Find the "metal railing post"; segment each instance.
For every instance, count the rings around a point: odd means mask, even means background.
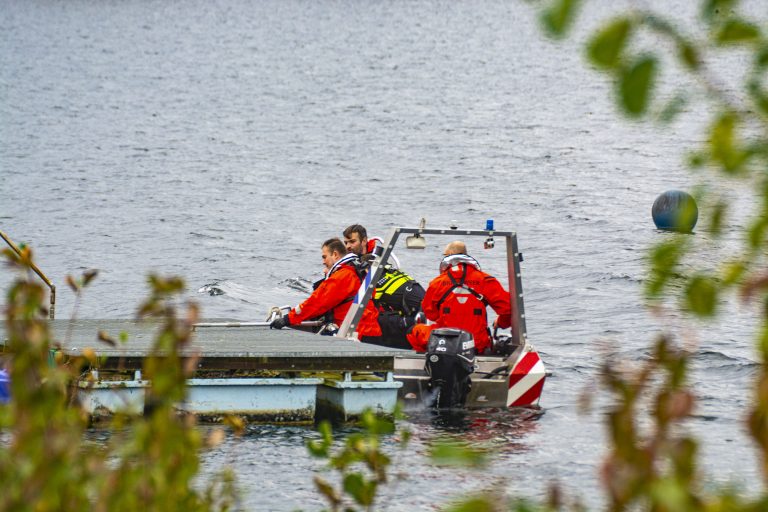
[[[50,289],[50,299],[49,318],[54,320],[55,312],[56,288],[53,284],[37,266],[35,263],[30,261],[30,265],[32,269],[43,281]],[[17,255],[21,256],[21,251],[7,236],[4,232],[0,231],[0,236],[6,243]]]

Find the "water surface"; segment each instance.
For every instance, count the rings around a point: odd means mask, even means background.
[[[59,286],[58,317],[70,316],[75,302],[63,278],[94,267],[102,271],[83,299],[78,315],[83,318],[130,318],[145,293],[148,271],[182,275],[207,318],[262,319],[270,305],[298,304],[305,295],[291,286],[291,279],[320,277],[320,243],[356,221],[381,237],[393,225],[416,225],[423,216],[430,226],[484,227],[487,217],[520,235],[529,336],[554,374],[545,387],[541,416],[490,410],[473,414],[457,428],[416,413],[409,422],[417,435],[397,466],[408,477],[385,491],[391,509],[431,510],[458,493],[501,484],[512,494],[539,498],[553,479],[592,506],[603,503],[596,471],[607,447],[602,424],[608,399],[600,394],[592,414],[578,414],[578,395],[596,385],[602,360],[608,353],[630,363],[647,357],[650,342],[662,329],[674,329],[693,352],[693,383],[701,398],[689,429],[703,438],[704,471],[714,483],[736,482],[749,490],[759,478],[743,419],[756,366],[751,342],[757,311],[752,305],[726,304],[721,321],[698,328],[674,312],[654,318],[643,305],[644,256],[649,245],[672,235],[654,231],[649,214],[655,196],[670,188],[690,189],[694,181],[682,164],[686,150],[699,141],[702,119],[695,107],[669,128],[622,122],[616,117],[609,83],[584,66],[580,49],[569,42],[556,44],[542,39],[531,4],[501,1],[185,1],[67,2],[2,0],[0,10],[0,227],[13,238],[34,246],[39,265]],[[231,438],[205,458],[206,473],[231,464],[236,470],[246,508],[254,510],[320,509],[321,503],[310,482],[320,463],[307,457],[303,442],[316,434],[307,428],[252,426],[243,438]],[[427,442],[447,430],[499,452],[487,471],[448,471],[432,466],[424,455]],[[399,253],[404,268],[424,283],[435,277],[442,240],[430,239],[430,251]],[[729,255],[739,231],[739,215],[730,220],[725,239],[699,257],[704,264],[714,265]],[[470,241],[470,250],[492,274],[505,271],[503,250],[483,251],[481,241]],[[621,7],[602,0],[589,7],[574,39],[583,42],[599,14]],[[673,74],[663,76],[664,94],[689,85]],[[695,10],[686,2],[676,2],[675,17],[690,19]],[[739,184],[726,184],[725,191],[733,198],[744,196]],[[699,245],[709,237],[702,229],[693,238]],[[737,203],[738,214],[749,210],[749,203]],[[2,270],[2,285],[13,276]]]

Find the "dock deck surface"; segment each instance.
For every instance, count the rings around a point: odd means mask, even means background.
[[[182,356],[199,358],[198,365],[199,370],[280,370],[303,371],[392,371],[394,356],[412,353],[408,351],[357,342],[329,336],[321,336],[292,329],[272,330],[267,327],[201,327],[194,330],[191,344],[182,350]],[[54,341],[66,355],[79,356],[85,348],[93,348],[103,359],[102,368],[120,367],[126,369],[139,369],[144,358],[149,354],[161,324],[157,321],[141,322],[130,320],[111,319],[103,320],[50,320]],[[98,340],[98,334],[101,330],[113,339],[119,340],[122,332],[127,334],[127,341],[114,347]],[[6,340],[5,326],[0,326],[0,340]]]

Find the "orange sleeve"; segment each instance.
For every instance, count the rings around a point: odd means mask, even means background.
[[[432,280],[429,285],[422,302],[422,308],[427,318],[432,321],[437,321],[440,315],[439,306],[437,303],[441,297],[445,292],[445,287],[440,275],[438,277]]]
[[[511,326],[511,310],[510,295],[508,291],[504,289],[497,279],[487,274],[483,281],[483,289],[481,292],[498,316],[498,326],[501,328],[507,328]]]
[[[289,313],[289,319],[291,324],[296,324],[306,320],[318,317],[337,306],[346,299],[356,292],[356,289],[351,289],[350,285],[354,286],[354,281],[343,278],[343,272],[337,271],[330,277],[323,281],[319,287],[303,302],[296,308]]]

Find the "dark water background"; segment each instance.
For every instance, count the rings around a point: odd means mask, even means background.
[[[416,225],[423,215],[434,228],[455,221],[460,227],[483,228],[486,218],[495,218],[497,229],[517,230],[525,257],[523,269],[529,336],[554,374],[545,387],[541,415],[503,411],[474,412],[459,425],[446,426],[421,413],[410,417],[415,438],[398,465],[408,478],[384,491],[389,510],[432,509],[454,496],[490,485],[504,485],[510,494],[539,498],[553,479],[592,506],[603,504],[596,471],[607,445],[602,425],[607,398],[599,393],[592,413],[578,414],[578,395],[596,385],[601,361],[609,353],[629,363],[645,358],[654,335],[671,328],[692,352],[693,384],[700,398],[694,419],[686,427],[703,438],[703,468],[708,482],[754,489],[759,477],[743,422],[756,367],[752,344],[757,307],[727,302],[719,322],[697,327],[673,310],[654,316],[642,305],[645,249],[670,235],[654,231],[649,212],[656,195],[670,188],[690,189],[694,181],[682,165],[687,150],[699,142],[705,108],[696,104],[668,129],[619,121],[608,84],[585,66],[578,46],[544,41],[535,22],[536,4],[507,1],[120,1],[0,1],[0,228],[17,241],[33,245],[39,265],[59,286],[58,318],[70,316],[74,303],[63,276],[96,267],[102,272],[82,300],[80,318],[129,318],[146,292],[145,275],[150,271],[182,275],[206,317],[262,320],[269,306],[298,303],[304,295],[290,287],[289,279],[320,277],[319,243],[356,221],[382,237],[391,225]],[[320,465],[307,457],[303,442],[316,434],[309,428],[252,426],[244,438],[231,438],[203,459],[206,475],[230,464],[237,473],[245,507],[252,510],[318,509],[321,505],[310,480]],[[425,456],[425,444],[444,432],[452,432],[498,453],[488,470],[445,471],[432,466]],[[723,238],[698,256],[701,264],[714,266],[732,253],[744,215],[750,208],[743,183],[720,184],[737,209]],[[442,240],[432,240],[424,253],[399,252],[404,268],[425,283],[436,274]],[[622,6],[606,0],[589,4],[574,39],[583,42],[600,17]],[[503,251],[484,251],[476,240],[469,249],[493,273],[503,273]],[[691,28],[696,22],[694,2],[657,3]],[[735,83],[743,62],[714,55],[712,61],[726,66],[725,88]],[[662,77],[663,95],[693,87],[673,73]],[[701,225],[693,241],[702,246],[709,237]],[[0,284],[6,286],[13,276],[3,269]]]

